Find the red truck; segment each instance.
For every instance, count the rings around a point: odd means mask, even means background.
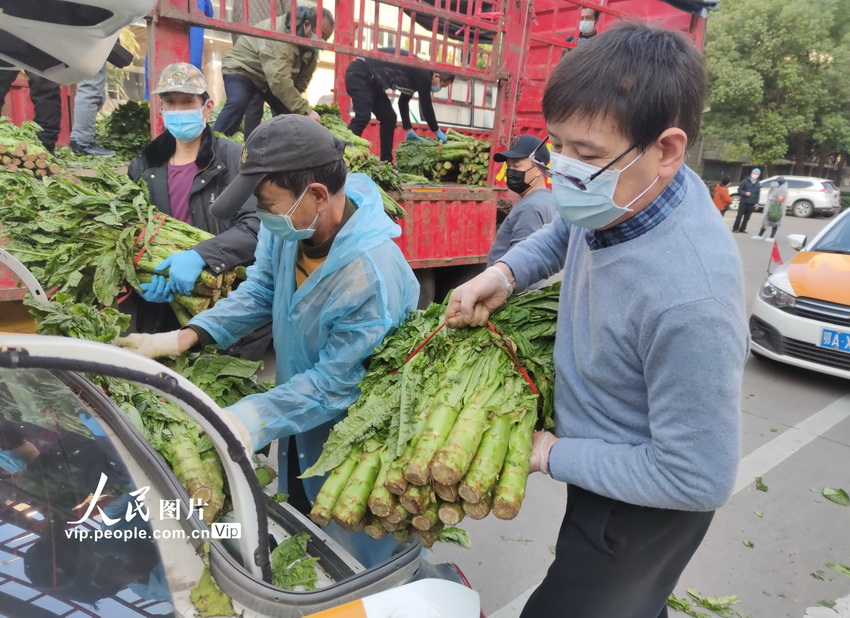
[[[579,16],[583,6],[600,11],[597,31],[603,31],[621,18],[637,19],[686,33],[700,49],[703,44],[707,14],[720,0],[604,0],[600,3],[577,0],[356,0],[314,1],[320,11],[324,5],[333,11],[337,27],[332,41],[310,40],[251,27],[247,0],[231,0],[245,3],[243,23],[228,21],[227,0],[213,0],[217,17],[207,18],[198,9],[196,0],[160,0],[149,18],[150,75],[157,75],[168,64],[189,59],[189,26],[294,42],[335,52],[334,97],[345,119],[350,117],[350,101],[345,92],[344,77],[347,66],[357,57],[374,58],[456,74],[457,80],[434,99],[440,121],[460,131],[490,141],[494,152],[506,149],[517,134],[546,135],[541,110],[542,93],[551,70],[574,44],[572,37],[578,37]],[[499,170],[491,165],[487,187],[446,184],[435,186],[406,186],[397,197],[408,213],[401,223],[403,234],[397,241],[422,284],[424,301],[441,298],[449,289],[482,269],[496,231],[500,203],[509,206],[507,191],[497,178]],[[378,155],[378,126],[373,123],[364,133]],[[411,50],[416,58],[378,52],[379,46]],[[157,108],[152,105],[152,127],[160,127]],[[283,18],[271,2],[272,19]],[[405,136],[400,126],[396,135],[398,142]],[[0,299],[4,283],[0,271]]]

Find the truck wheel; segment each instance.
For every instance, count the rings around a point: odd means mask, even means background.
[[[435,300],[435,273],[433,268],[426,268],[424,269],[416,269],[413,271],[420,285],[420,291],[417,309],[425,309]]]

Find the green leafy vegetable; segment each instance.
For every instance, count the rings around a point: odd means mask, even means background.
[[[850,505],[850,497],[846,491],[842,489],[824,488],[822,493],[824,497],[833,502],[842,506],[846,506]]]
[[[472,541],[468,532],[456,527],[445,527],[439,534],[437,540],[441,542],[452,543],[457,545],[465,549],[470,549],[472,546]]]
[[[762,477],[756,477],[756,490],[764,492],[768,492],[769,489],[767,485],[763,483]]]
[[[271,564],[273,576],[273,583],[276,587],[289,590],[294,589],[298,586],[303,586],[305,590],[313,590],[318,579],[315,567],[318,558],[306,558],[307,546],[310,540],[310,535],[306,532],[301,532],[281,542],[271,553]]]
[[[743,543],[746,547],[750,548],[754,548],[754,544],[752,541],[746,540],[747,541],[743,541]]]
[[[825,566],[837,572],[845,575],[850,577],[850,566],[838,563],[827,563]]]

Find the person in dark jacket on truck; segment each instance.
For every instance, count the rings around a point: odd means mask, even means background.
[[[304,95],[317,68],[319,50],[282,41],[276,41],[247,36],[242,36],[222,58],[222,70],[226,96],[226,101],[215,123],[214,130],[229,136],[237,131],[254,97],[259,94],[271,107],[273,115],[288,114],[299,114],[307,116],[318,122],[320,117],[312,108]],[[319,26],[316,7],[298,6],[296,13],[296,35],[308,39],[321,38],[326,41],[332,36],[335,24],[332,13],[327,9],[323,9],[323,17]],[[275,26],[276,32],[289,35],[290,17],[289,13],[276,19]],[[256,117],[249,116],[245,121],[244,136],[246,140],[256,127]],[[272,30],[271,20],[267,19],[255,24],[255,29]]]
[[[347,94],[351,97],[355,116],[348,127],[354,134],[361,136],[373,113],[380,123],[380,147],[382,160],[392,163],[393,141],[397,117],[385,90],[397,90],[401,92],[398,105],[402,118],[402,124],[407,133],[406,140],[419,139],[412,127],[409,110],[409,103],[413,95],[418,93],[421,118],[441,141],[447,142],[446,135],[440,128],[435,116],[431,94],[438,92],[454,81],[453,75],[413,67],[403,66],[377,60],[358,58],[348,66],[345,77]],[[380,48],[383,53],[394,53],[395,48]],[[401,50],[400,56],[410,56],[407,51]]]
[[[153,204],[164,213],[217,236],[197,244],[191,249],[172,254],[159,265],[158,269],[168,269],[168,276],[155,275],[152,282],[143,284],[141,297],[147,305],[138,312],[137,329],[142,332],[158,332],[176,325],[175,318],[167,304],[176,292],[189,295],[204,267],[217,274],[253,261],[260,223],[256,215],[256,200],[252,197],[228,220],[223,221],[210,214],[209,207],[239,173],[242,148],[239,144],[223,138],[215,137],[207,122],[215,105],[207,93],[207,85],[201,72],[190,63],[175,63],[165,68],[154,93],[160,96],[166,131],[152,142],[129,164],[128,175],[135,181],[142,179],[147,183]]]

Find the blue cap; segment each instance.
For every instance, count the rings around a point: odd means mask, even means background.
[[[758,174],[760,175],[761,174],[761,170],[758,168],[754,168],[751,173]]]

